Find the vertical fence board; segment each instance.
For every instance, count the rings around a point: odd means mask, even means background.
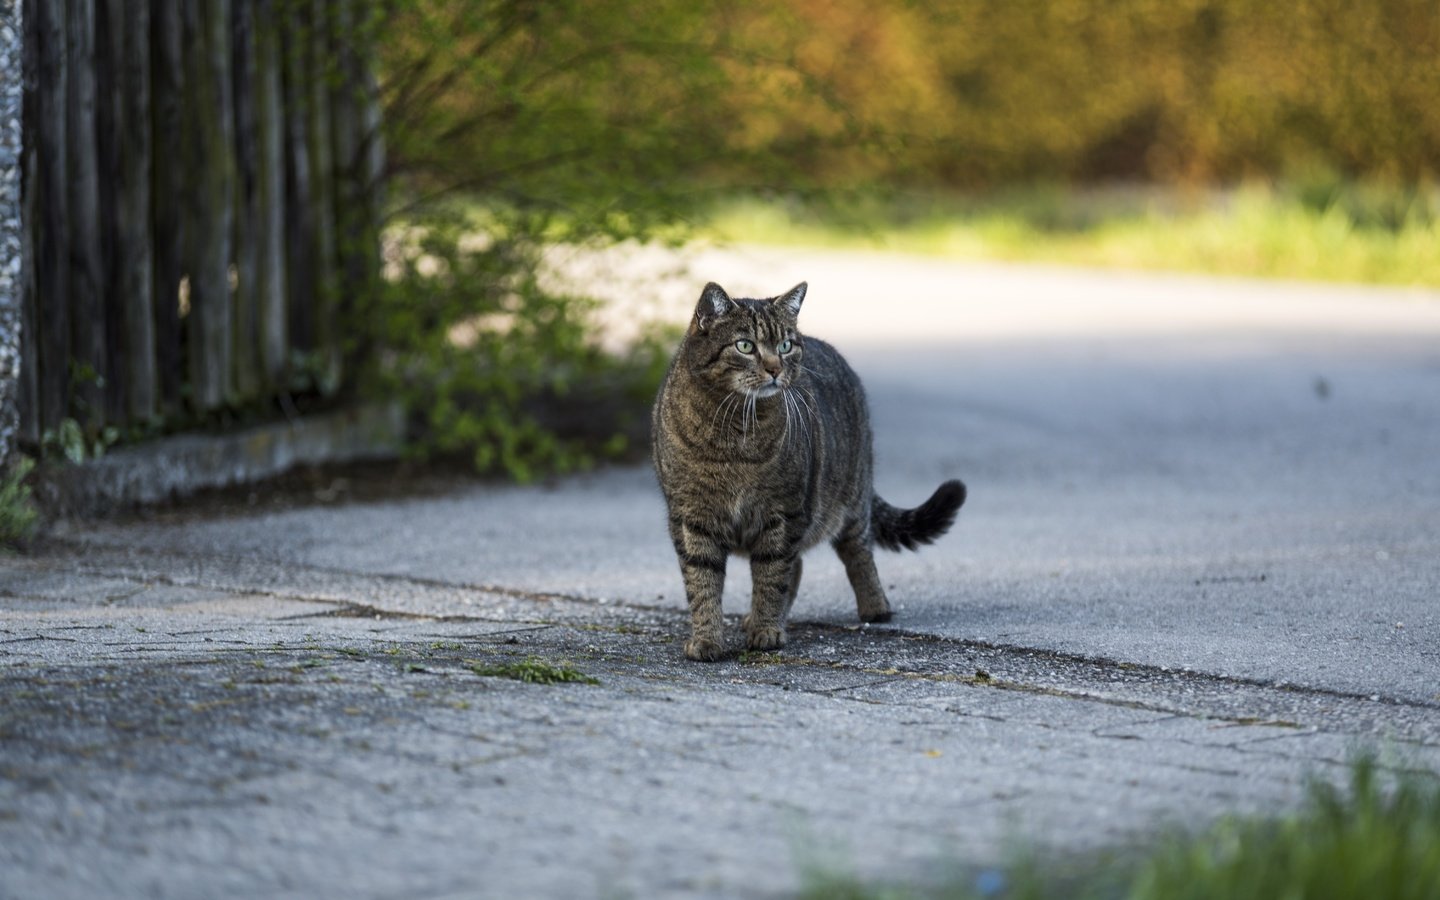
[[[111,288],[120,294],[111,302],[121,313],[121,334],[125,360],[123,404],[129,420],[148,423],[157,415],[155,315],[153,286],[154,272],[154,250],[151,225],[151,72],[149,0],[123,0],[115,5],[121,13],[120,28],[123,32],[121,64],[114,73],[122,86],[119,100],[122,123],[118,194],[119,223],[116,238],[118,275]]]
[[[122,75],[125,57],[123,0],[98,0],[92,3],[95,39],[92,69],[95,85],[95,142],[97,150],[98,226],[102,279],[98,289],[103,316],[104,367],[101,371],[104,409],[98,424],[125,425],[128,421],[125,398],[126,385],[129,379],[124,329],[124,307],[118,290],[127,256],[126,237],[120,196],[124,189],[121,170],[124,89]]]
[[[67,10],[69,93],[66,107],[69,140],[70,280],[72,355],[75,365],[72,416],[93,432],[103,423],[106,411],[103,382],[107,370],[104,289],[105,274],[101,243],[100,176],[96,125],[95,32],[94,4],[88,0],[70,0]]]
[[[234,264],[237,277],[233,296],[232,365],[236,393],[243,400],[260,395],[263,371],[260,362],[260,315],[257,279],[259,244],[258,224],[259,210],[259,169],[256,119],[254,9],[248,0],[236,0],[231,7],[231,93],[233,109],[236,169],[236,191],[234,249]]]
[[[230,93],[229,3],[225,0],[190,0],[185,7],[185,44],[186,72],[184,113],[194,155],[186,169],[191,175],[191,215],[187,253],[189,278],[189,374],[192,384],[192,404],[200,412],[218,409],[233,399],[233,368],[229,328],[232,319],[230,277],[234,212],[234,165],[233,114]]]
[[[256,226],[260,231],[256,277],[262,331],[261,346],[262,368],[270,386],[283,386],[289,346],[289,330],[286,287],[286,241],[284,145],[285,137],[282,98],[282,63],[278,25],[274,0],[255,0],[255,99],[257,205]]]
[[[184,272],[185,220],[180,208],[189,200],[184,189],[186,160],[182,148],[183,22],[178,0],[153,0],[151,11],[151,61],[152,151],[151,176],[152,198],[153,292],[156,372],[161,415],[174,415],[181,407],[184,378],[183,339],[180,312],[180,288]]]
[[[349,321],[354,314],[363,314],[374,289],[379,270],[379,238],[373,227],[378,217],[371,182],[368,130],[370,94],[369,63],[373,38],[363,17],[363,5],[357,0],[332,0],[335,10],[331,52],[338,69],[331,93],[331,122],[335,155],[337,243],[340,286],[337,313],[342,321]],[[368,352],[369,347],[351,346],[346,348],[347,365],[353,365]]]
[[[313,351],[316,346],[314,305],[310,300],[316,295],[315,260],[310,251],[308,237],[314,232],[308,140],[306,43],[303,37],[305,25],[299,0],[277,0],[277,20],[281,21],[283,56],[283,96],[285,127],[285,215],[292,231],[287,262],[289,295],[293,301],[290,305],[289,329],[293,349],[303,352]]]
[[[330,111],[330,88],[334,75],[329,36],[332,23],[332,0],[309,0],[306,45],[308,74],[307,137],[312,183],[312,252],[315,258],[315,288],[317,364],[322,389],[337,386],[340,378],[339,327],[337,309],[339,298],[338,270],[336,261],[335,180]]]

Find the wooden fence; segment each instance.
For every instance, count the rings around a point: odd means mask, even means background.
[[[299,383],[333,393],[343,382],[345,363],[339,325],[350,303],[372,288],[378,275],[378,202],[382,170],[378,107],[369,49],[374,33],[373,0],[28,0],[25,18],[23,156],[24,286],[20,440],[33,446],[72,418],[92,437],[104,430],[198,418],[218,410],[271,403]]]

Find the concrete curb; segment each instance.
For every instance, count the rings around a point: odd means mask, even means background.
[[[121,449],[79,465],[61,464],[44,467],[36,487],[36,498],[49,518],[82,517],[114,512],[191,495],[198,491],[248,483],[279,475],[297,466],[398,458],[406,433],[404,410],[397,404],[358,407],[224,435],[181,435]]]

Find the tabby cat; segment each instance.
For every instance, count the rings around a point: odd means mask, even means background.
[[[808,288],[804,282],[778,298],[734,300],[714,282],[704,288],[692,320],[661,387],[653,409],[653,458],[668,512],[669,532],[678,556],[691,615],[692,633],[684,652],[693,660],[716,660],[725,653],[721,602],[727,557],[733,553],[749,556],[753,585],[752,607],[743,624],[748,649],[767,650],[784,646],[786,620],[801,580],[801,552],[829,539],[844,564],[862,622],[883,622],[892,614],[873,562],[873,545],[896,551],[931,542],[948,530],[967,493],[961,481],[946,481],[916,510],[895,509],[872,492],[872,438],[864,392],[858,377],[832,346],[797,331],[797,319]]]

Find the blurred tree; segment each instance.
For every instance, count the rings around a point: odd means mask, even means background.
[[[1236,0],[786,0],[780,2],[651,0],[617,6],[586,2],[425,0],[393,9],[383,48],[398,161],[433,188],[445,180],[498,197],[565,210],[568,220],[627,232],[677,211],[700,183],[790,188],[847,185],[874,180],[979,185],[1026,179],[1205,181],[1327,167],[1348,175],[1413,180],[1436,176],[1440,158],[1440,10],[1433,0],[1298,0],[1289,4]]]
[[[420,0],[393,6],[386,19],[381,46],[390,154],[397,174],[414,189],[418,202],[459,190],[490,203],[544,218],[550,236],[615,238],[648,233],[691,210],[704,174],[723,170],[754,185],[791,183],[804,172],[793,153],[775,153],[775,147],[801,147],[805,122],[757,142],[737,139],[737,120],[743,108],[770,94],[776,83],[798,78],[786,37],[795,24],[782,10],[770,16],[738,4],[659,0],[613,5],[577,0]]]

